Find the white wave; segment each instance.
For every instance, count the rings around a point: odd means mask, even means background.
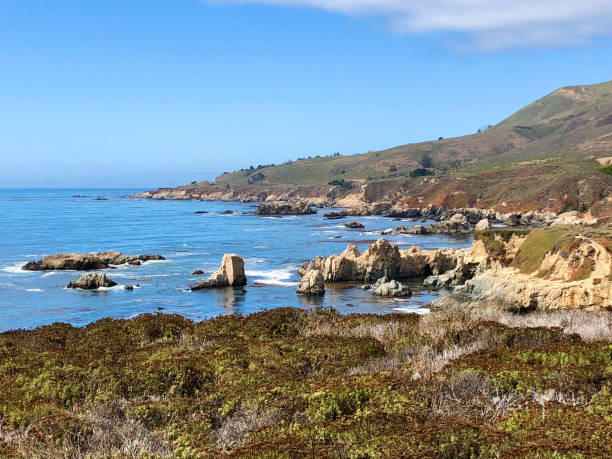
[[[24,257],[31,258],[36,258],[41,256],[42,255],[34,254],[28,254],[23,256],[26,256]]]
[[[426,308],[418,308],[400,307],[396,307],[398,308],[393,308],[394,311],[409,313],[421,314],[422,315],[430,313],[430,309]]]
[[[242,231],[247,232],[256,232],[265,231],[268,229],[266,228],[247,228],[242,230]]]
[[[44,290],[37,288],[29,288],[31,289],[26,289],[27,292],[41,292]]]
[[[56,271],[50,271],[42,275],[42,277],[48,277],[58,274],[58,272]]]
[[[1,269],[2,271],[10,273],[21,273],[19,274],[32,273],[29,271],[23,270],[22,267],[25,263],[26,262],[21,262],[13,265],[7,266]]]
[[[287,281],[292,277],[293,273],[297,268],[297,266],[291,266],[283,269],[261,270],[262,271],[254,270],[246,270],[245,273],[248,277],[254,277],[255,279],[254,283],[260,285],[293,286],[299,285],[297,282]]]

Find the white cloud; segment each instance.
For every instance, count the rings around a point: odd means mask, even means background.
[[[387,18],[392,27],[399,32],[418,34],[434,32],[451,32],[460,34],[469,47],[490,50],[522,46],[557,46],[580,45],[590,42],[594,37],[612,35],[612,0],[204,0],[216,4],[240,4],[253,3],[286,6],[317,8],[352,15],[379,15]]]

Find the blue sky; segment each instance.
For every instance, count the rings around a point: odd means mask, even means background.
[[[319,154],[352,154],[412,142],[472,133],[483,125],[496,123],[524,105],[564,85],[595,83],[612,79],[612,40],[606,35],[612,28],[612,9],[602,0],[586,0],[580,3],[557,0],[557,7],[525,9],[522,0],[516,0],[517,11],[499,9],[499,0],[438,0],[434,2],[393,0],[306,0],[216,1],[186,0],[62,1],[4,0],[0,16],[0,156],[0,187],[159,187],[212,178],[225,170]],[[470,15],[461,13],[476,2],[479,8]]]

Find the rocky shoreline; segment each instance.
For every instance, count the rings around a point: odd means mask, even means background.
[[[380,239],[362,254],[355,246],[350,246],[342,253],[328,257],[316,257],[298,270],[303,279],[300,288],[308,291],[315,278],[320,291],[321,280],[325,283],[354,282],[373,284],[384,278],[386,282],[425,277],[424,285],[429,288],[454,288],[453,293],[437,304],[492,302],[514,311],[568,309],[601,309],[612,310],[612,243],[608,227],[585,230],[576,227],[560,226],[545,229],[535,230],[528,233],[510,230],[486,231],[479,233],[469,249],[448,249],[422,250],[417,247],[402,251],[384,239]]]

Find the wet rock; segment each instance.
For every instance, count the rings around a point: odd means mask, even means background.
[[[129,291],[134,290],[134,286],[130,285],[125,285],[124,288],[124,290],[128,290]]]
[[[115,251],[106,251],[108,252],[83,254],[59,254],[47,256],[38,261],[32,261],[24,265],[22,269],[30,271],[63,270],[86,270],[107,269],[115,265],[129,264],[134,265],[139,265],[143,262],[154,260],[164,260],[164,256],[148,254],[131,257]]]
[[[375,290],[374,294],[378,296],[391,297],[401,297],[412,296],[412,292],[406,285],[399,282],[395,280],[390,280],[385,277],[378,280],[374,285]]]
[[[325,282],[323,277],[320,271],[316,270],[310,270],[304,274],[299,285],[297,289],[297,293],[302,294],[314,296],[323,295],[325,292]]]
[[[214,288],[232,286],[242,286],[246,285],[247,281],[244,269],[244,263],[243,258],[235,254],[224,254],[221,267],[213,274],[209,280],[198,284],[191,288],[192,291]]]
[[[104,274],[89,273],[81,276],[78,280],[72,281],[67,285],[68,288],[89,290],[93,290],[97,289],[101,287],[112,287],[118,284]]]
[[[208,214],[208,211],[195,211],[195,214]]]
[[[222,212],[222,215],[230,215],[234,214],[234,211],[230,210],[226,210]]]
[[[255,212],[256,215],[266,216],[289,215],[300,215],[315,214],[318,212],[308,203],[303,201],[291,203],[287,202],[276,202],[260,204]]]
[[[359,222],[354,221],[352,222],[348,222],[344,224],[345,227],[351,229],[361,229],[365,228],[365,226]]]
[[[477,231],[484,231],[491,230],[492,226],[490,221],[488,220],[490,219],[481,219],[475,226],[474,230]]]
[[[192,275],[203,275],[204,273],[204,271],[199,269],[194,271],[193,270]]]
[[[331,220],[340,219],[342,219],[346,217],[346,215],[342,213],[334,212],[329,212],[324,214],[324,218]]]

